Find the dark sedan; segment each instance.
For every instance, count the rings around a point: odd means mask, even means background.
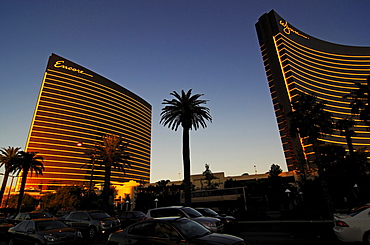
[[[47,218],[49,219],[42,219],[28,220],[24,221],[13,227],[9,229],[9,245],[18,244],[53,244],[57,245],[66,244],[76,244],[80,241],[82,237],[81,233],[77,230],[69,227],[62,222],[57,220]]]
[[[192,220],[186,218],[172,217],[165,218],[158,218],[145,220],[134,224],[121,231],[116,232],[111,234],[108,239],[108,245],[125,245],[129,244],[131,245],[135,244],[139,245],[154,244],[201,245],[201,244],[234,245],[246,245],[247,243],[241,238],[235,236],[217,233],[213,233],[200,224]]]

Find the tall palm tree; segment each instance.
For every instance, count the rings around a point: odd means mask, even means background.
[[[105,171],[105,175],[103,193],[103,199],[104,203],[103,210],[108,211],[109,207],[110,185],[111,173],[112,167],[125,172],[125,168],[132,167],[129,161],[130,157],[127,151],[128,143],[125,143],[123,138],[119,136],[112,134],[107,134],[102,136],[102,142],[96,143],[94,147],[89,150],[88,154],[97,164],[104,165]]]
[[[308,138],[308,142],[313,145],[315,153],[317,154],[318,140],[324,136],[332,133],[334,126],[331,112],[325,111],[326,105],[322,102],[317,101],[316,96],[303,93],[300,93],[292,103],[292,111],[287,114],[290,119],[290,129],[292,137],[298,136],[302,138]]]
[[[354,150],[351,137],[356,135],[355,131],[352,129],[356,124],[356,122],[351,118],[344,118],[346,119],[341,119],[336,122],[335,127],[336,129],[340,130],[340,134],[341,136],[345,136],[347,143],[348,148],[350,157],[351,156],[353,156]]]
[[[212,122],[212,119],[209,108],[200,105],[207,103],[207,100],[202,100],[198,99],[204,94],[191,94],[192,90],[191,88],[186,94],[183,89],[180,96],[175,90],[169,94],[175,97],[175,98],[171,100],[164,99],[162,104],[167,105],[162,109],[160,123],[176,131],[181,124],[183,131],[183,162],[184,172],[185,194],[185,206],[191,206],[191,193],[190,170],[190,147],[189,131],[192,129],[197,130],[200,126],[204,128],[207,127],[206,121]]]
[[[359,115],[359,119],[365,122],[365,124],[370,125],[368,121],[370,118],[370,74],[367,78],[366,84],[364,84],[360,82],[354,82],[358,89],[351,90],[349,94],[345,95],[344,98],[350,100],[351,113],[353,114],[357,114]]]
[[[289,118],[290,122],[290,129],[292,137],[296,137],[298,136],[303,139],[307,137],[308,142],[312,144],[315,154],[315,162],[317,163],[320,158],[319,145],[319,139],[327,135],[332,133],[334,127],[332,114],[324,109],[326,108],[325,103],[317,101],[316,96],[303,93],[300,93],[292,103],[292,111],[287,114]],[[320,180],[323,191],[325,195],[326,203],[328,209],[329,215],[332,215],[332,200],[330,194],[329,196],[328,184],[325,176],[320,176]],[[322,165],[318,165],[319,169]]]
[[[31,173],[31,177],[33,173],[35,173],[37,177],[38,175],[42,175],[44,168],[42,161],[43,161],[43,157],[41,156],[37,156],[38,152],[30,152],[20,151],[19,156],[16,163],[12,169],[16,171],[17,170],[22,171],[22,179],[20,188],[18,201],[17,208],[17,212],[19,212],[21,207],[25,189],[28,173]]]
[[[15,165],[18,156],[18,152],[20,149],[20,147],[15,147],[17,148],[11,147],[10,146],[7,148],[1,148],[0,151],[0,167],[4,166],[5,170],[5,171],[1,188],[0,193],[0,204],[1,206],[3,196],[4,194],[9,175],[12,171],[11,171],[13,166]]]

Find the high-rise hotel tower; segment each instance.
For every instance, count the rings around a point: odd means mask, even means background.
[[[262,15],[256,25],[259,42],[268,82],[287,164],[288,170],[293,170],[298,160],[298,154],[304,152],[309,161],[313,151],[306,140],[291,136],[289,132],[289,121],[286,116],[291,110],[291,101],[300,92],[313,94],[327,105],[327,110],[333,114],[335,120],[343,119],[351,115],[349,103],[342,98],[356,87],[353,82],[361,82],[366,83],[366,79],[370,72],[370,47],[358,47],[341,45],[328,42],[315,38],[299,30],[272,10]],[[355,149],[366,147],[370,150],[370,132],[362,121],[356,120],[357,125],[354,129],[357,135],[352,138]],[[338,131],[333,134],[320,140],[326,143],[335,143],[347,147],[346,140]]]
[[[93,146],[103,134],[113,134],[123,137],[125,142],[129,143],[127,151],[130,155],[131,168],[127,168],[125,173],[112,168],[111,181],[112,185],[118,185],[131,180],[149,182],[150,172],[151,124],[151,105],[138,96],[117,84],[79,65],[52,53],[49,59],[42,83],[26,146],[25,150],[29,152],[38,152],[38,156],[42,156],[45,169],[42,176],[28,176],[26,189],[50,190],[67,185],[84,185],[89,186],[90,181],[97,183],[104,183],[104,167],[96,164],[91,175],[92,164],[88,164],[89,158],[85,153],[87,149]],[[80,142],[83,146],[76,146]]]

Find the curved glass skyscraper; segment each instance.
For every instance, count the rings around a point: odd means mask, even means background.
[[[111,181],[113,185],[118,185],[131,180],[149,182],[150,172],[151,124],[151,105],[138,96],[117,84],[87,69],[59,56],[52,54],[49,59],[40,92],[25,150],[29,152],[38,152],[38,156],[43,156],[45,169],[42,175],[37,177],[33,175],[28,177],[26,187],[27,189],[52,190],[64,185],[89,185],[90,180],[95,183],[104,183],[104,166],[94,165],[93,175],[91,171],[92,167],[86,154],[86,149],[91,147],[100,139],[103,134],[114,134],[123,137],[125,142],[129,143],[127,152],[131,155],[131,168],[127,168],[125,173],[112,169]],[[76,146],[79,141],[83,146]]]
[[[291,111],[291,100],[300,92],[313,94],[327,105],[327,110],[333,114],[335,120],[343,119],[351,116],[349,101],[344,100],[343,96],[349,94],[350,90],[355,89],[354,82],[366,82],[366,78],[370,73],[370,47],[359,47],[340,45],[317,39],[297,29],[272,10],[261,16],[256,24],[256,28],[265,69],[278,124],[288,169],[294,170],[299,152],[303,152],[309,161],[313,154],[311,146],[303,139],[292,137],[289,132],[289,121],[286,117],[287,113]],[[370,134],[363,122],[356,120],[357,125],[355,128],[356,136],[352,138],[355,149],[367,147],[370,151]],[[346,139],[338,132],[321,140],[327,143],[335,143],[347,147]]]

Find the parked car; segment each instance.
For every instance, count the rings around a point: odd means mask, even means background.
[[[221,221],[221,220],[216,218],[210,217],[205,217],[200,213],[194,209],[190,207],[178,207],[172,206],[174,207],[164,207],[152,209],[148,210],[146,217],[147,218],[170,217],[185,217],[193,220],[199,223],[209,229],[210,231],[215,232],[220,232],[220,233],[224,232],[224,225]]]
[[[132,245],[137,244],[139,245],[144,244],[156,244],[201,245],[206,244],[229,245],[246,245],[247,243],[241,238],[235,236],[217,233],[213,233],[197,222],[186,218],[170,217],[164,218],[157,218],[141,221],[130,226],[125,229],[111,234],[108,238],[108,245],[124,245],[128,244]]]
[[[363,242],[369,244],[370,242],[370,203],[359,207],[354,208],[345,214],[337,214],[339,213],[334,214],[334,225],[333,230],[338,239],[344,242]]]
[[[10,228],[14,226],[13,224],[6,220],[6,218],[0,218],[0,240],[5,240],[7,236],[7,233],[9,229]]]
[[[25,220],[29,220],[45,218],[53,218],[53,217],[50,213],[39,211],[31,211],[33,212],[28,212],[18,213],[13,220],[13,223],[16,224],[17,224]]]
[[[139,211],[125,211],[121,213],[116,217],[120,220],[121,226],[123,228],[124,228],[132,224],[142,220],[145,218],[145,214],[143,212]]]
[[[219,219],[224,223],[225,227],[228,227],[233,226],[237,224],[237,220],[232,216],[228,216],[224,214],[220,214],[210,208],[204,208],[198,207],[200,208],[194,208],[204,216],[217,218]]]
[[[68,227],[67,225],[60,221],[56,220],[52,218],[46,218],[44,219],[26,220],[13,227],[9,229],[9,245],[18,244],[56,244],[54,245],[69,244],[67,245],[77,244],[81,241],[82,237],[81,232],[73,228]]]
[[[108,215],[108,214],[102,211],[96,210],[90,211],[73,211],[65,217],[64,222],[69,226],[77,229],[81,231],[85,237],[90,238],[94,238],[98,235],[113,232],[120,228],[120,221],[117,219]]]

